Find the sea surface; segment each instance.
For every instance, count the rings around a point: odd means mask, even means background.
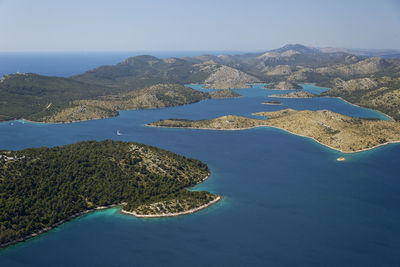
[[[257,111],[272,111],[286,108],[318,110],[329,109],[349,116],[387,119],[383,114],[354,106],[335,98],[291,99],[279,99],[284,105],[276,106],[260,104],[278,91],[263,89],[260,84],[248,89],[235,89],[244,97],[233,99],[216,99],[203,101],[195,104],[169,108],[121,112],[119,117],[68,124],[52,125],[28,123],[21,121],[0,123],[0,149],[20,149],[31,147],[64,145],[84,140],[100,140],[109,139],[140,142],[160,147],[190,157],[199,159],[208,164],[211,170],[210,179],[197,186],[197,190],[207,190],[222,196],[223,200],[214,205],[195,214],[174,218],[140,219],[120,213],[118,207],[82,216],[38,237],[5,249],[0,249],[0,266],[400,266],[400,157],[400,145],[394,144],[355,154],[343,154],[323,146],[307,138],[292,135],[282,130],[265,127],[236,131],[221,131],[146,127],[145,123],[168,118],[207,119],[229,114],[248,116]],[[303,85],[306,89],[316,92],[325,90],[311,85]],[[345,156],[346,161],[338,162],[337,157]],[[189,85],[199,90],[203,90],[200,85]]]

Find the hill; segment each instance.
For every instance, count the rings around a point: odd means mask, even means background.
[[[400,75],[400,59],[369,58],[349,54],[347,50],[321,49],[295,44],[261,53],[252,53],[237,55],[208,55],[193,57],[161,59],[147,55],[131,57],[116,65],[99,67],[81,74],[66,78],[44,76],[35,74],[17,74],[4,76],[0,82],[0,121],[22,118],[35,121],[63,122],[115,116],[119,113],[117,107],[132,108],[154,108],[193,103],[213,96],[211,95],[201,95],[191,90],[184,89],[182,85],[192,83],[202,83],[208,88],[220,89],[229,88],[249,88],[251,83],[266,82],[285,89],[300,89],[296,83],[315,83],[332,89],[328,94],[340,96],[335,79],[347,80],[364,78],[379,79],[386,77],[397,79]],[[377,90],[375,97],[387,91],[379,88],[391,88],[390,94],[372,103],[372,94],[356,100],[356,93],[352,91],[352,96],[342,96],[353,103],[378,109],[397,118],[395,82],[390,83],[386,86],[384,81],[382,86],[372,90]],[[169,84],[169,91],[163,89],[158,93],[151,89],[160,84]],[[172,98],[167,95],[174,95],[178,98]],[[116,107],[103,109],[107,106]]]
[[[400,120],[400,77],[373,77],[369,78],[363,78],[346,80],[340,79],[335,79],[333,82],[333,87],[329,90],[320,95],[329,96],[340,97],[354,104],[373,109],[378,110],[390,116],[394,119],[398,121]]]
[[[238,97],[232,92],[204,93],[178,84],[159,84],[133,90],[126,90],[98,84],[91,84],[67,78],[44,76],[30,73],[28,74],[16,74],[4,76],[0,82],[0,121],[24,118],[28,120],[54,123],[79,121],[117,116],[119,110],[167,107],[194,103],[206,99],[213,98],[231,97]]]

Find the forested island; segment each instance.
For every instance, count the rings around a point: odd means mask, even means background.
[[[193,212],[218,201],[221,197],[205,191],[190,191],[186,189],[207,179],[209,172],[207,165],[197,160],[188,158],[154,147],[132,142],[121,142],[105,140],[100,142],[92,141],[79,142],[75,144],[51,148],[31,148],[18,151],[0,151],[0,247],[4,247],[37,235],[50,229],[72,218],[94,210],[117,205],[122,205],[122,210],[132,214],[143,215],[163,216],[167,213],[171,216]]]
[[[392,121],[388,121],[354,118],[350,117],[326,110],[312,111],[307,110],[299,111],[291,109],[280,110],[282,111],[268,112],[257,112],[252,115],[269,117],[266,119],[257,119],[230,115],[208,120],[202,120],[194,121],[190,120],[174,119],[161,120],[156,122],[150,123],[149,126],[162,127],[187,128],[221,130],[240,130],[265,126],[279,128],[294,134],[310,138],[324,145],[336,150],[346,153],[357,152],[374,148],[384,144],[400,142],[400,123]]]

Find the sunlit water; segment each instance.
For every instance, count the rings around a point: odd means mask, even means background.
[[[98,140],[109,139],[141,142],[161,147],[183,155],[199,159],[207,163],[211,169],[211,178],[196,187],[222,195],[224,200],[215,205],[192,215],[172,218],[152,219],[142,219],[120,214],[118,208],[95,212],[78,218],[34,239],[0,250],[0,266],[398,266],[400,262],[400,201],[399,160],[400,145],[390,145],[366,152],[354,154],[342,154],[320,145],[309,139],[293,135],[280,130],[265,127],[239,131],[224,131],[152,128],[144,125],[155,120],[170,118],[206,119],[229,114],[248,116],[257,111],[271,111],[287,108],[316,110],[329,109],[349,116],[385,118],[382,114],[350,105],[336,98],[280,99],[283,104],[279,106],[263,105],[269,95],[278,91],[262,89],[260,84],[254,88],[235,90],[244,96],[236,99],[208,100],[194,104],[171,108],[121,112],[119,117],[77,123],[54,125],[33,124],[17,121],[0,124],[0,149],[20,149],[28,147],[53,146],[68,144],[83,140]],[[338,156],[347,157],[345,162],[335,161]]]

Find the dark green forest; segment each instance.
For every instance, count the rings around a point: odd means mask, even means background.
[[[185,189],[203,180],[210,173],[207,165],[197,160],[188,158],[154,147],[131,142],[119,142],[106,140],[101,142],[91,141],[80,142],[75,144],[51,148],[31,148],[18,151],[0,151],[0,244],[5,244],[41,230],[69,217],[77,213],[101,206],[124,203],[124,210],[131,211],[140,205],[176,198],[198,199],[200,205],[213,194],[206,192],[189,191]]]

